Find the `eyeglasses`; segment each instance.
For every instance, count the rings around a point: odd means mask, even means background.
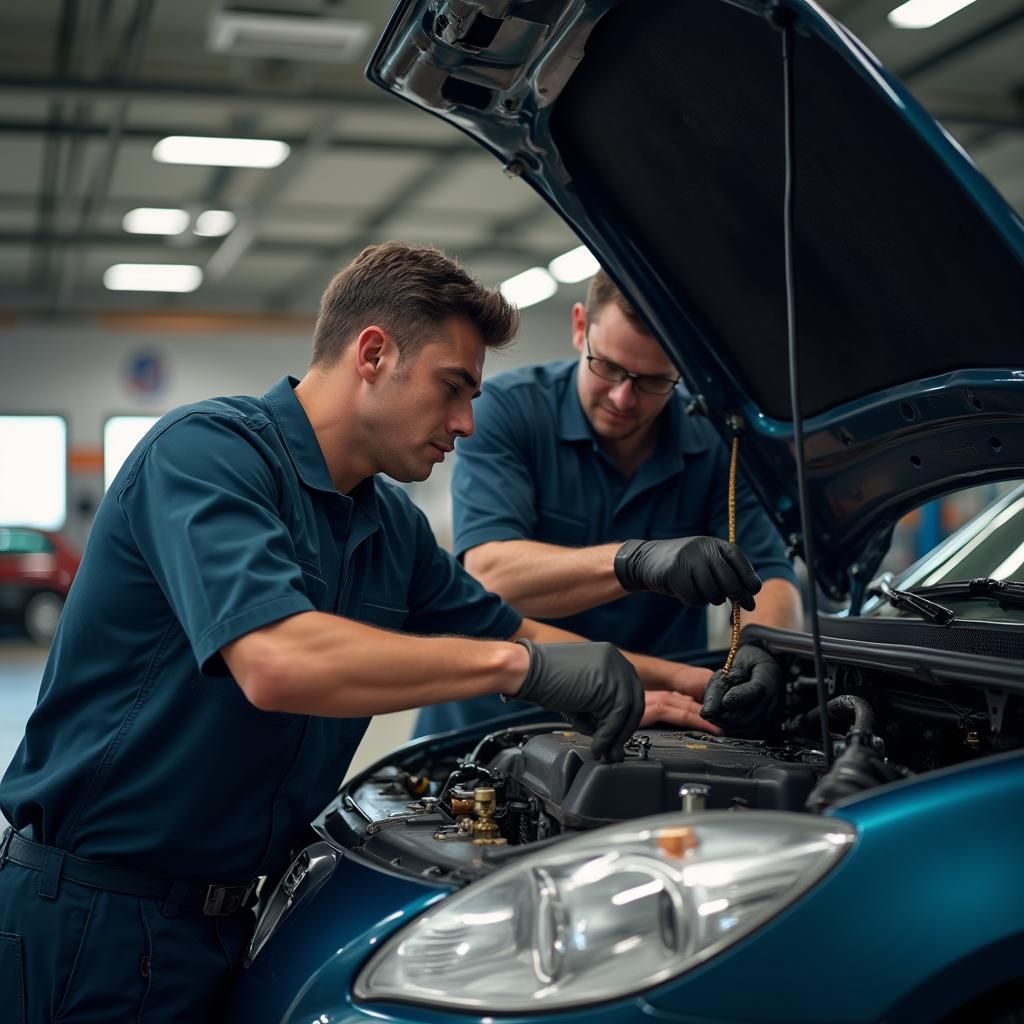
[[[590,354],[589,337],[585,334],[586,357],[588,369],[601,379],[619,384],[626,380],[630,380],[635,390],[647,394],[666,395],[672,392],[680,382],[681,377],[671,378],[654,375],[642,375],[633,373],[613,362]]]

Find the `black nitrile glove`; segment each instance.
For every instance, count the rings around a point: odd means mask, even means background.
[[[911,774],[908,770],[891,765],[870,744],[870,737],[853,736],[849,738],[847,749],[835,760],[831,770],[820,779],[806,800],[805,807],[813,813],[821,813],[829,806],[841,800]]]
[[[774,659],[765,649],[749,644],[739,646],[734,659],[731,672],[726,676],[722,670],[716,671],[705,688],[701,714],[703,718],[721,727],[728,736],[760,738],[769,732],[773,723],[782,681],[782,673]]]
[[[565,713],[578,731],[592,736],[591,752],[596,760],[624,761],[624,744],[638,727],[645,708],[644,690],[633,666],[611,643],[559,643],[538,645],[524,639],[518,641],[530,654],[529,668],[521,689],[516,697],[550,710]]]
[[[651,541],[631,540],[621,545],[614,558],[614,569],[618,580],[626,591],[646,590],[676,597],[683,603],[691,606],[720,605],[727,598],[749,611],[755,608],[753,597],[762,587],[761,580],[741,550],[728,542],[709,535],[684,538]]]

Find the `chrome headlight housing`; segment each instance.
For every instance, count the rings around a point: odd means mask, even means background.
[[[427,910],[395,935],[370,960],[355,981],[355,996],[365,1000],[397,1000],[439,1007],[485,1010],[499,1005],[504,1012],[550,1011],[624,997],[680,975],[749,934],[803,894],[837,863],[856,838],[854,828],[844,821],[797,814],[753,812],[659,816],[578,835],[518,860]]]

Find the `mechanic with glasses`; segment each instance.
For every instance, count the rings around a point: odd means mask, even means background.
[[[454,551],[471,574],[525,615],[650,658],[637,666],[648,692],[643,726],[655,723],[757,736],[766,730],[781,682],[776,664],[755,645],[741,645],[728,680],[688,661],[706,649],[706,605],[730,597],[710,584],[716,567],[737,552],[727,543],[729,451],[707,420],[689,415],[676,368],[607,274],[601,270],[590,284],[585,305],[578,303],[572,309],[572,340],[578,359],[519,368],[490,378],[477,405],[475,435],[460,440],[453,473]],[[803,618],[795,576],[779,535],[740,473],[737,494],[737,543],[764,581],[754,609],[744,600],[743,622],[799,629]],[[417,719],[416,733],[422,735],[525,710],[487,696],[425,708]]]

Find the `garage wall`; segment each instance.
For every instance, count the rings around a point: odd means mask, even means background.
[[[98,326],[95,322],[68,325],[36,322],[0,329],[0,414],[55,413],[68,420],[70,453],[67,534],[75,544],[84,544],[95,507],[102,496],[102,433],[104,421],[112,415],[159,415],[183,403],[221,394],[261,393],[286,373],[301,377],[308,367],[312,321],[284,332],[254,329],[213,333],[176,331],[158,332]],[[565,300],[524,310],[520,340],[507,351],[488,356],[487,375],[525,363],[569,355],[569,308],[575,295],[567,290]],[[428,481],[410,488],[414,498],[427,513],[442,544],[450,542],[449,464],[439,468]],[[142,358],[154,358],[161,369],[159,386],[149,392],[133,384],[132,365]]]

